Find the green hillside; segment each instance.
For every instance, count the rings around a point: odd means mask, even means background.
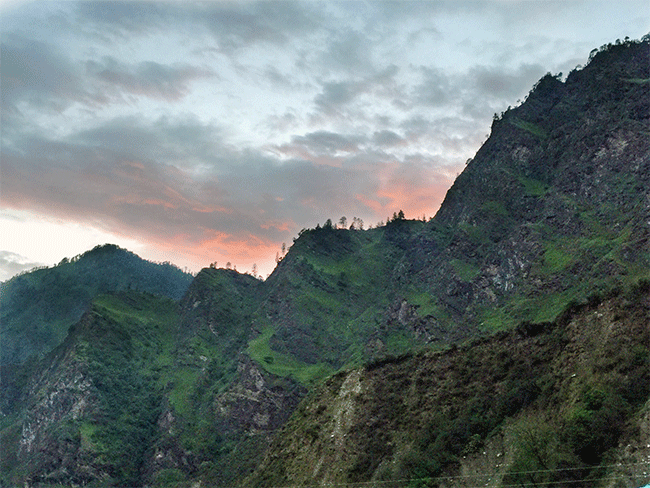
[[[170,379],[175,341],[178,335],[178,305],[170,299],[130,292],[117,295],[101,295],[94,300],[90,309],[70,330],[66,340],[45,358],[41,372],[33,376],[20,405],[2,419],[2,486],[14,486],[26,476],[34,482],[66,486],[83,484],[101,479],[108,485],[138,486],[146,452],[157,434],[157,422],[164,392]]]
[[[43,268],[17,276],[0,285],[0,334],[2,338],[0,353],[0,365],[21,364],[31,356],[41,356],[60,344],[66,336],[69,327],[80,319],[94,297],[103,293],[131,290],[147,292],[179,300],[191,282],[193,276],[168,263],[157,264],[143,260],[133,253],[114,245],[103,245],[71,259],[65,259],[55,267]]]
[[[336,228],[331,222],[301,231],[266,281],[228,269],[205,268],[193,279],[172,266],[150,264],[115,246],[104,246],[52,268],[30,272],[2,285],[2,485],[209,487],[355,484],[366,486],[626,486],[642,477],[633,466],[648,460],[650,315],[650,204],[650,110],[650,40],[606,46],[564,80],[548,74],[539,81],[522,104],[495,117],[490,136],[449,191],[438,214],[428,222],[405,219],[401,212],[383,226],[367,230]],[[606,484],[606,477],[620,477],[621,485]]]

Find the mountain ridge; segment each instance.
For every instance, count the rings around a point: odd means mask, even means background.
[[[338,229],[330,223],[302,231],[266,282],[227,269],[202,269],[178,303],[134,290],[99,296],[60,346],[43,360],[18,369],[18,381],[0,426],[3,445],[13,446],[2,464],[2,484],[48,486],[65,481],[95,485],[189,486],[195,483],[222,486],[307,482],[306,473],[315,472],[318,483],[388,483],[406,476],[435,484],[436,477],[478,468],[480,459],[463,461],[481,446],[508,445],[508,462],[498,479],[521,483],[532,481],[515,477],[532,462],[520,435],[532,419],[536,440],[549,438],[566,458],[547,457],[560,468],[564,462],[588,476],[609,459],[625,459],[617,440],[635,438],[629,429],[641,427],[648,392],[630,386],[630,376],[645,386],[648,351],[648,280],[650,276],[650,139],[648,135],[650,86],[650,39],[608,46],[594,55],[587,66],[568,75],[565,82],[551,75],[542,78],[522,105],[495,117],[490,136],[449,191],[436,217],[426,223],[398,215],[384,226],[368,230]],[[315,460],[330,451],[334,475],[329,477],[291,449],[302,444]],[[580,356],[583,366],[577,386],[564,388],[563,360]],[[125,460],[120,453],[128,431],[142,440]],[[602,345],[579,330],[618,332]],[[51,398],[60,398],[62,407],[48,419]],[[607,423],[617,426],[616,436],[601,433]],[[77,386],[65,381],[76,376],[70,372],[84,371]],[[561,413],[551,411],[552,398],[564,406]],[[534,354],[527,355],[512,344],[525,344]],[[30,457],[19,447],[31,438]],[[563,356],[566,348],[577,348],[571,357]],[[541,478],[531,482],[571,482]],[[590,452],[588,438],[600,444]]]

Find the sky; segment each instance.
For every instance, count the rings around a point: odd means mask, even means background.
[[[115,243],[153,261],[168,261],[194,272],[215,262],[249,273],[255,265],[263,277],[271,272],[283,242],[289,247],[300,230],[345,217],[362,219],[366,228],[377,225],[401,209],[408,218],[429,218],[436,213],[449,187],[489,134],[493,115],[520,103],[544,73],[564,74],[587,62],[590,50],[626,37],[638,39],[650,32],[650,9],[646,1],[381,1],[143,2],[55,1],[13,2],[0,3],[1,61],[0,281],[34,266],[52,265],[104,243]]]

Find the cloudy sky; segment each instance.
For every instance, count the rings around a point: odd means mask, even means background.
[[[434,215],[453,180],[487,137],[493,114],[519,102],[544,73],[566,73],[587,61],[590,50],[627,36],[636,40],[650,31],[648,1],[500,1],[480,2],[401,1],[189,2],[45,1],[0,3],[2,156],[0,198],[0,281],[35,264],[52,264],[106,242],[116,243],[154,261],[169,261],[195,271],[217,260],[219,267],[231,262],[240,271],[250,271],[254,262],[264,276],[270,272],[283,242],[289,245],[300,230],[332,219],[360,217],[368,227],[403,209],[408,219]]]

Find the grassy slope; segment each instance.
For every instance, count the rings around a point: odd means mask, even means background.
[[[399,330],[386,328],[385,311],[398,294],[390,278],[403,252],[402,246],[423,226],[423,221],[394,221],[386,227],[363,231],[320,228],[307,231],[299,238],[264,286],[268,289],[264,302],[254,317],[255,326],[261,333],[248,344],[247,353],[269,372],[281,376],[291,376],[305,385],[309,385],[345,365],[359,364],[378,352],[367,348],[371,340],[382,341],[382,354],[397,354],[416,344],[415,339]]]

